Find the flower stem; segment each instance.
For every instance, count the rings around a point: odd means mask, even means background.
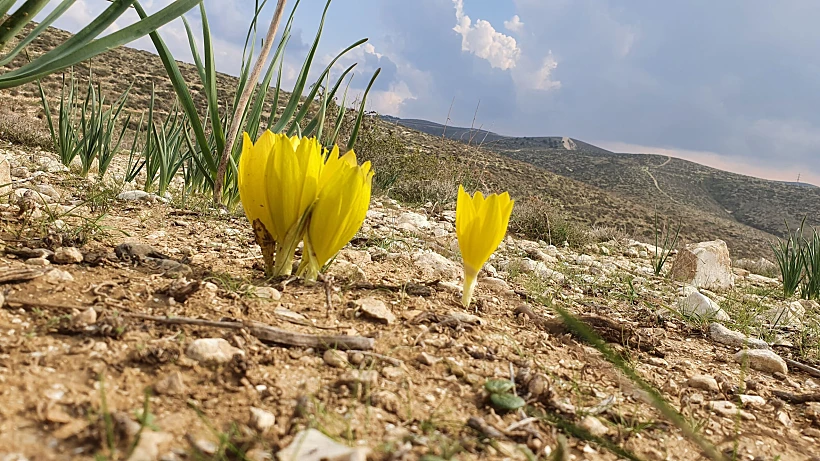
[[[465,264],[464,268],[465,274],[465,278],[463,288],[463,292],[462,303],[465,308],[470,306],[469,305],[472,297],[477,283],[478,270],[474,269],[470,267]]]

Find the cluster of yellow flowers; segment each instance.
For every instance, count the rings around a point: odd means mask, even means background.
[[[299,242],[304,242],[303,256],[296,274],[315,281],[321,268],[336,255],[341,248],[350,241],[362,224],[369,206],[373,172],[368,161],[359,166],[353,149],[341,157],[337,146],[328,152],[315,138],[290,137],[266,131],[254,145],[246,132],[239,167],[239,185],[240,197],[247,217],[253,226],[257,242],[262,247],[267,276],[291,275],[294,255]]]
[[[291,275],[296,247],[303,241],[303,256],[296,275],[315,281],[319,272],[352,238],[361,227],[369,206],[373,173],[369,161],[359,165],[353,150],[340,157],[337,145],[329,152],[314,138],[291,137],[266,131],[255,144],[245,133],[239,168],[239,185],[240,197],[248,220],[252,223],[257,242],[262,248],[266,274],[270,276]],[[513,204],[508,193],[485,195],[477,191],[472,197],[459,185],[456,215],[456,232],[464,264],[464,286],[462,302],[466,308],[470,303],[479,272],[505,236]]]

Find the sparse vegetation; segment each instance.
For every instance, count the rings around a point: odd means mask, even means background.
[[[534,240],[542,240],[554,245],[562,245],[566,242],[570,247],[581,248],[591,242],[589,230],[582,224],[573,222],[564,217],[542,199],[538,197],[529,197],[518,201],[513,211],[510,221],[510,231],[527,237]]]
[[[772,246],[783,284],[783,294],[785,298],[789,298],[794,295],[803,278],[803,261],[801,248],[803,239],[803,223],[800,227],[794,234],[786,223],[787,230],[785,239],[778,239],[776,244],[772,244]]]
[[[681,222],[679,221],[677,227],[673,229],[668,220],[661,225],[658,220],[658,216],[656,213],[655,218],[655,224],[654,253],[652,257],[652,264],[654,273],[656,276],[661,274],[664,266],[669,257],[676,248],[680,234]]]

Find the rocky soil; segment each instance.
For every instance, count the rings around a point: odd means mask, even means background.
[[[47,152],[4,148],[9,175],[8,203],[0,204],[0,276],[4,297],[0,318],[0,460],[117,459],[144,460],[223,459],[336,460],[463,459],[704,460],[703,450],[654,407],[650,396],[559,320],[555,307],[582,317],[621,358],[682,414],[687,425],[731,460],[807,460],[820,455],[820,377],[811,374],[818,363],[818,304],[781,298],[777,280],[728,266],[727,255],[710,259],[716,266],[693,269],[731,275],[727,285],[708,289],[709,277],[697,287],[652,272],[653,247],[631,240],[602,242],[579,250],[508,237],[483,271],[474,305],[465,310],[460,303],[460,267],[452,206],[410,208],[384,197],[375,197],[362,231],[331,265],[328,278],[311,286],[296,280],[266,280],[261,270],[261,255],[244,216],[208,208],[204,199],[174,195],[169,199],[131,191],[111,180],[78,179]]]

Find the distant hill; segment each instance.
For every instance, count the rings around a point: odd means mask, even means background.
[[[382,115],[381,119],[387,122],[417,130],[435,136],[440,136],[474,145],[488,147],[494,143],[502,143],[508,145],[514,145],[518,143],[522,145],[538,145],[551,148],[562,148],[568,150],[576,150],[580,149],[590,152],[598,152],[608,154],[612,152],[572,138],[560,137],[523,137],[519,138],[500,135],[496,133],[479,129],[443,125],[435,122],[417,119],[404,119],[396,117]]]
[[[683,208],[701,211],[707,223],[714,218],[728,219],[772,235],[783,235],[786,220],[794,229],[805,215],[809,224],[820,225],[820,187],[805,183],[766,180],[724,171],[681,159],[661,155],[614,153],[577,139],[562,137],[511,137],[485,131],[459,127],[451,127],[428,121],[382,117],[391,123],[482,147],[507,157],[526,162],[559,175],[579,181],[672,216],[678,215]]]

